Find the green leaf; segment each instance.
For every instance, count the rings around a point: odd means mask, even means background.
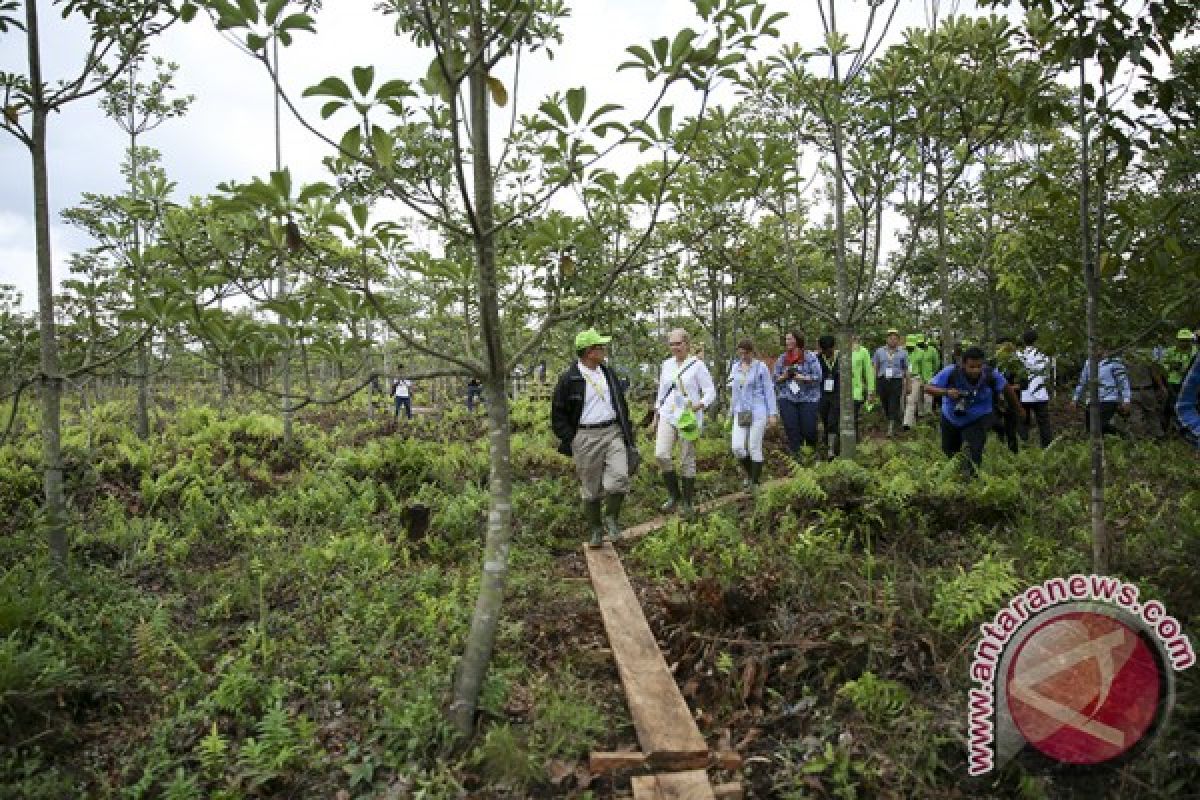
[[[355,157],[361,155],[362,143],[362,132],[360,127],[356,126],[346,131],[339,144],[340,149],[345,153]]]
[[[491,94],[494,103],[499,107],[503,107],[507,104],[508,96],[507,90],[501,80],[489,74],[486,77],[487,84]]]
[[[557,103],[552,100],[547,100],[540,104],[539,109],[542,113],[549,117],[557,123],[560,128],[564,128],[568,126],[567,118]]]
[[[670,47],[669,40],[665,37],[660,37],[652,42],[653,51],[658,64],[666,64]]]
[[[315,28],[313,18],[307,14],[298,13],[287,16],[277,25],[278,31],[303,30],[311,33],[315,33]]]
[[[396,79],[390,80],[380,85],[375,94],[375,98],[380,101],[391,98],[400,97],[412,97],[416,94],[413,90],[410,82],[405,80]]]
[[[586,101],[586,90],[582,87],[577,87],[567,91],[566,96],[567,107],[571,120],[575,123],[579,123],[582,117]]]
[[[394,163],[394,140],[388,132],[379,126],[372,126],[371,131],[371,144],[375,157],[382,166],[389,167]]]
[[[670,54],[672,62],[677,62],[684,59],[685,55],[690,52],[692,41],[698,36],[697,32],[689,28],[685,28],[677,34],[671,45]]]
[[[264,21],[269,25],[274,25],[278,19],[280,14],[287,3],[287,0],[268,0],[264,9]]]
[[[668,139],[671,129],[673,113],[673,106],[661,106],[657,116],[659,129],[663,139]]]
[[[351,213],[356,226],[361,230],[365,230],[367,224],[369,211],[368,207],[364,204],[356,204],[351,207]]]
[[[365,97],[369,95],[369,92],[374,80],[374,66],[368,66],[366,67],[354,67],[351,71],[354,84],[360,95]]]
[[[623,108],[621,105],[609,103],[610,104],[605,104],[596,109],[588,118],[587,123],[590,126],[594,124],[600,117]]]
[[[352,100],[352,94],[347,84],[339,78],[331,76],[326,78],[319,83],[304,90],[303,95],[305,97],[326,95],[341,98],[347,100]]]
[[[266,38],[260,35],[252,33],[248,33],[246,39],[247,48],[253,52],[257,52],[263,49],[266,43]]]
[[[259,21],[259,9],[256,0],[237,0],[238,6],[244,17],[247,21],[253,23]]]
[[[322,107],[320,114],[323,119],[329,119],[332,115],[345,106],[344,102],[337,100],[327,102]]]

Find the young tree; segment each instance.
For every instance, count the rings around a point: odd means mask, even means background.
[[[530,52],[553,49],[562,39],[559,23],[567,8],[557,0],[449,0],[437,3],[389,0],[378,7],[393,19],[396,32],[433,55],[423,80],[377,80],[375,66],[354,66],[349,81],[330,76],[305,94],[324,98],[322,117],[349,114],[355,123],[337,140],[306,124],[337,150],[343,168],[338,181],[367,190],[358,196],[395,199],[439,231],[449,251],[470,253],[472,331],[458,351],[435,350],[411,335],[406,320],[397,317],[380,285],[346,267],[341,282],[366,296],[395,336],[413,350],[480,379],[486,391],[490,455],[489,506],[480,591],[454,689],[450,718],[461,732],[472,730],[478,697],[494,645],[511,548],[512,471],[506,381],[514,366],[539,350],[551,330],[594,309],[639,256],[658,217],[667,186],[682,156],[671,147],[676,124],[666,95],[687,86],[698,93],[702,109],[717,79],[732,77],[731,68],[777,20],[754,0],[695,0],[705,30],[687,29],[631,50],[626,67],[642,71],[657,93],[644,112],[622,121],[618,104],[591,105],[584,86],[553,94],[540,105],[536,115],[510,121],[509,133],[497,142],[491,107],[508,105],[521,59]],[[504,314],[504,232],[539,214],[565,189],[640,211],[646,230],[606,251],[614,261],[589,265],[606,276],[587,298],[575,293],[577,272],[543,273],[544,296],[534,331],[506,342]],[[293,15],[263,28],[259,4],[211,1],[220,27],[246,32],[246,44],[268,69],[265,49],[270,38],[287,45],[292,31],[310,25],[307,15]],[[657,173],[634,173],[624,179],[600,166],[600,158],[630,143],[655,152],[661,166]],[[557,242],[555,249],[563,253],[570,242]],[[428,266],[413,258],[408,268]],[[266,3],[267,17],[279,2]]]
[[[12,30],[22,30],[28,61],[27,73],[0,73],[3,92],[1,128],[21,142],[29,150],[32,169],[38,287],[41,415],[45,497],[45,523],[51,550],[56,560],[63,563],[67,555],[67,514],[63,478],[60,415],[63,375],[60,368],[55,323],[54,282],[50,236],[47,134],[50,115],[70,103],[100,94],[145,46],[148,39],[172,22],[170,3],[157,0],[132,0],[118,3],[95,0],[79,0],[66,5],[63,13],[87,26],[89,47],[75,76],[52,85],[43,76],[37,0],[25,0],[23,21],[15,18],[16,0],[5,0],[0,3],[0,33],[8,36]],[[99,68],[108,61],[112,61],[107,70]]]

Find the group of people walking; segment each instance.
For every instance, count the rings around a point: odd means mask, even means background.
[[[903,346],[897,329],[889,329],[884,343],[872,354],[855,338],[850,358],[856,427],[861,410],[881,401],[888,436],[913,427],[922,416],[932,417],[936,399],[942,451],[950,458],[965,450],[964,466],[969,476],[980,468],[988,432],[996,431],[1014,452],[1036,424],[1041,446],[1048,447],[1054,436],[1048,411],[1053,363],[1037,346],[1037,331],[1026,331],[1020,348],[1011,339],[1003,340],[992,359],[976,345],[956,349],[952,362],[942,365],[939,353],[924,334],[909,334]],[[783,353],[770,364],[758,358],[753,340],[743,339],[737,346],[728,381],[732,452],[744,471],[744,486],[753,491],[762,480],[765,430],[781,421],[792,454],[807,446],[816,448],[822,427],[830,456],[838,452],[840,424],[841,355],[831,334],[819,337],[816,351],[807,350],[802,333],[786,332]],[[576,361],[559,378],[551,402],[551,422],[562,452],[574,458],[592,546],[620,537],[619,514],[638,460],[632,424],[624,394],[627,386],[605,362],[610,339],[591,328],[575,336]],[[660,511],[691,517],[695,509],[696,446],[706,413],[718,399],[713,377],[703,360],[692,354],[690,336],[681,328],[667,334],[668,357],[661,363],[654,402],[655,458],[668,497]],[[1200,443],[1200,416],[1195,395],[1200,389],[1200,370],[1191,331],[1181,331],[1175,348],[1163,360],[1162,381],[1172,412],[1185,433]],[[1129,378],[1119,358],[1100,350],[1099,381],[1100,422],[1108,432],[1115,411],[1130,402]],[[1090,365],[1085,364],[1071,401],[1073,407],[1086,398]]]

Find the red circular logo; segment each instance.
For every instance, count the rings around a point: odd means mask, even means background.
[[[1119,620],[1102,613],[1078,611],[1061,614],[1039,625],[1022,643],[1009,665],[1007,680],[1007,702],[1013,721],[1024,738],[1046,756],[1067,764],[1092,765],[1112,760],[1131,750],[1147,734],[1159,711],[1163,682],[1158,661],[1142,636]]]

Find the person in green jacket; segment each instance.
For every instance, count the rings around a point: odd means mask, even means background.
[[[922,333],[908,334],[906,343],[909,354],[911,370],[910,388],[906,403],[903,427],[906,431],[914,426],[921,415],[932,417],[932,398],[923,392],[923,388],[937,372],[940,366],[940,361],[936,349],[929,346],[927,337]]]
[[[1176,344],[1165,351],[1161,358],[1160,367],[1155,376],[1155,381],[1160,391],[1165,393],[1165,401],[1162,413],[1161,422],[1164,434],[1170,434],[1174,421],[1176,403],[1183,380],[1197,352],[1192,331],[1184,328],[1177,331]]]
[[[866,398],[874,395],[876,390],[875,375],[870,353],[861,343],[859,338],[856,334],[852,339],[852,390],[855,406],[855,416],[856,438],[858,431],[858,424],[860,412]]]

